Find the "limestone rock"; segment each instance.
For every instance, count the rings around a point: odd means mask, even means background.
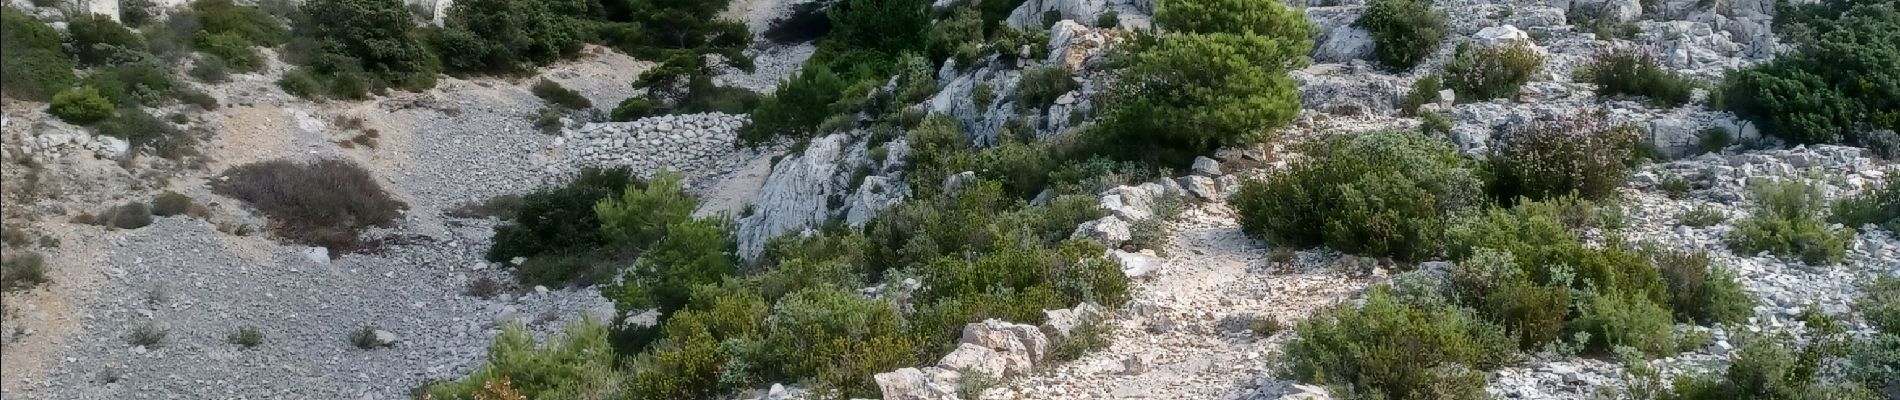
[[[1004,376],[1012,367],[1004,356],[995,350],[982,346],[970,343],[961,343],[956,350],[946,355],[939,360],[937,367],[950,370],[979,372],[986,376],[997,377]]]
[[[1317,62],[1343,63],[1348,61],[1369,59],[1372,55],[1375,47],[1369,32],[1359,27],[1348,25],[1339,25],[1326,30],[1321,41],[1314,47],[1312,58]]]
[[[1078,226],[1072,237],[1094,240],[1110,248],[1115,248],[1132,239],[1131,227],[1127,222],[1115,216],[1108,216],[1092,221],[1086,222]]]
[[[1106,314],[1105,309],[1098,305],[1086,302],[1069,309],[1044,310],[1045,321],[1041,328],[1052,344],[1058,346],[1068,340],[1074,330],[1087,323],[1103,318]]]
[[[1213,177],[1223,175],[1218,161],[1203,156],[1194,158],[1191,169],[1193,174],[1202,176]]]
[[[754,205],[754,213],[738,220],[737,237],[741,256],[749,259],[759,254],[768,240],[783,234],[800,230],[824,222],[830,215],[827,205],[831,195],[842,193],[844,184],[841,178],[839,161],[849,136],[843,134],[834,134],[813,140],[807,147],[804,153],[787,157],[774,166]]]
[[[1161,264],[1161,259],[1155,256],[1134,252],[1129,252],[1118,250],[1111,250],[1112,257],[1121,264],[1122,270],[1127,277],[1134,278],[1143,276],[1159,268]]]
[[[1003,361],[1005,366],[1005,373],[1025,373],[1044,358],[1051,347],[1049,341],[1038,327],[1024,324],[1016,324],[994,319],[990,319],[982,322],[967,324],[958,343],[980,346],[995,351]]]

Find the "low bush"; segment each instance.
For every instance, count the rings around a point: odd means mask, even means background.
[[[836,390],[847,396],[876,396],[877,390],[870,379],[872,375],[914,364],[913,346],[900,325],[897,311],[887,302],[860,297],[844,288],[825,288],[800,291],[780,300],[766,319],[765,332],[767,353],[765,358],[789,376],[813,377],[821,390]]]
[[[522,398],[609,398],[618,394],[621,376],[617,371],[613,350],[608,339],[608,327],[589,318],[567,324],[560,337],[549,339],[546,344],[537,345],[537,341],[532,333],[519,324],[508,324],[490,344],[486,361],[468,376],[461,379],[430,384],[426,389],[427,396],[438,399],[482,399],[480,395],[489,382],[505,379]]]
[[[1434,256],[1443,248],[1443,231],[1451,215],[1481,203],[1479,173],[1447,143],[1410,132],[1383,132],[1356,136],[1344,135],[1326,138],[1310,146],[1305,153],[1308,157],[1265,179],[1245,182],[1233,201],[1244,229],[1252,235],[1264,237],[1278,245],[1305,247],[1324,245],[1346,253],[1417,261]]]
[[[1072,76],[1072,72],[1063,66],[1057,65],[1032,68],[1024,71],[1017,87],[1017,104],[1026,109],[1043,109],[1054,103],[1059,96],[1080,88]]]
[[[1674,325],[1670,310],[1652,301],[1642,292],[1599,291],[1585,299],[1579,316],[1573,322],[1576,331],[1588,334],[1589,342],[1583,344],[1595,346],[1599,349],[1612,349],[1620,347],[1634,348],[1650,355],[1673,354],[1677,349],[1673,329]]]
[[[161,327],[151,322],[145,322],[136,326],[127,334],[126,339],[131,345],[143,347],[150,349],[155,349],[162,346],[169,335],[169,330]]]
[[[67,32],[76,59],[81,66],[97,66],[126,60],[129,53],[143,53],[146,48],[143,40],[138,34],[104,15],[89,14],[74,17],[67,21]]]
[[[1695,207],[1683,212],[1677,214],[1676,218],[1680,224],[1693,227],[1707,227],[1716,225],[1726,221],[1728,216],[1723,212],[1707,204],[1700,204]]]
[[[555,82],[544,78],[536,83],[531,88],[531,92],[538,97],[550,103],[572,110],[584,110],[592,107],[591,101],[578,93]]]
[[[1412,90],[1401,101],[1400,109],[1403,115],[1419,115],[1419,109],[1425,105],[1434,103],[1439,101],[1439,94],[1443,90],[1442,83],[1439,77],[1435,75],[1426,75],[1415,81]]]
[[[233,344],[241,347],[247,349],[255,348],[263,343],[265,336],[263,332],[257,328],[252,326],[243,326],[228,334],[226,339],[227,343]]]
[[[128,0],[120,3],[120,8],[119,12],[120,20],[125,26],[134,27],[139,27],[155,21],[157,4],[151,0]]]
[[[213,58],[203,58],[193,62],[193,67],[188,72],[189,75],[201,82],[214,84],[228,82],[230,72],[228,67],[223,61]]]
[[[358,238],[359,233],[371,226],[388,226],[401,216],[406,204],[390,196],[369,172],[353,162],[335,159],[324,159],[306,163],[284,160],[266,161],[242,165],[228,169],[212,186],[213,192],[246,202],[273,220],[273,229],[279,236],[295,242],[328,248],[333,256],[358,249],[362,244]]]
[[[1500,98],[1514,98],[1521,86],[1526,83],[1542,68],[1543,58],[1532,46],[1523,42],[1491,47],[1476,47],[1460,44],[1452,59],[1446,63],[1440,76],[1445,86],[1456,92],[1458,102],[1474,102]]]
[[[521,197],[515,211],[502,219],[510,222],[496,226],[493,243],[486,255],[487,260],[497,262],[508,261],[517,257],[532,257],[545,254],[570,254],[584,252],[603,246],[609,241],[601,232],[601,224],[595,212],[595,204],[630,188],[637,188],[640,184],[626,168],[605,169],[589,168],[581,171],[573,180],[562,186],[537,190]]]
[[[1300,10],[1276,3],[1239,0],[1180,0],[1160,3],[1155,11],[1154,22],[1170,31],[1194,34],[1251,34],[1276,40],[1297,41],[1311,37],[1314,28],[1304,17]]]
[[[84,85],[98,89],[99,94],[110,100],[113,104],[123,107],[138,105],[151,106],[166,104],[175,99],[184,85],[176,80],[167,66],[154,60],[145,60],[138,62],[119,64],[101,69],[97,69],[84,80]]]
[[[728,251],[736,246],[730,232],[730,223],[722,220],[681,220],[664,225],[663,237],[648,247],[615,287],[603,288],[602,292],[615,301],[618,309],[630,312],[651,308],[669,314],[686,306],[695,286],[717,283],[737,273],[737,259]]]
[[[166,191],[154,197],[151,207],[151,211],[153,215],[162,216],[169,216],[182,215],[190,211],[193,205],[190,197],[184,195],[173,191]]]
[[[1892,277],[1881,277],[1865,287],[1862,296],[1855,305],[1855,309],[1860,312],[1868,323],[1883,332],[1891,334],[1900,334],[1900,278]]]
[[[200,34],[194,44],[199,51],[221,62],[226,66],[241,72],[252,72],[260,70],[266,65],[266,61],[261,53],[257,51],[251,42],[237,34],[227,33],[217,34]]]
[[[1650,250],[1650,257],[1661,272],[1661,276],[1668,286],[1670,301],[1677,319],[1705,325],[1739,323],[1752,314],[1753,301],[1736,280],[1735,275],[1722,266],[1712,265],[1707,254],[1699,251],[1671,250]]]
[[[1300,335],[1285,345],[1285,362],[1295,377],[1306,382],[1330,382],[1343,386],[1351,397],[1381,398],[1483,398],[1486,379],[1480,371],[1498,367],[1512,359],[1514,351],[1504,328],[1484,322],[1467,311],[1452,307],[1424,308],[1403,304],[1395,300],[1388,286],[1377,286],[1372,289],[1362,307],[1340,306],[1326,310],[1300,323],[1294,329]]]
[[[1758,204],[1750,216],[1734,223],[1734,229],[1727,238],[1728,245],[1738,252],[1746,254],[1765,252],[1781,256],[1796,257],[1806,263],[1815,265],[1839,263],[1844,259],[1847,242],[1852,239],[1854,232],[1850,229],[1831,228],[1824,218],[1826,203],[1820,189],[1799,178],[1790,181],[1761,183],[1753,187],[1753,195]]]
[[[148,226],[153,222],[151,209],[145,203],[135,202],[130,202],[109,209],[100,214],[100,222],[109,226],[120,229],[135,229]]]
[[[1629,157],[1639,138],[1635,127],[1609,125],[1604,115],[1586,114],[1520,124],[1505,129],[1498,135],[1491,154],[1488,158],[1491,176],[1488,191],[1494,198],[1507,203],[1520,197],[1539,200],[1568,195],[1594,200],[1611,197],[1630,174]]]
[[[1821,345],[1797,346],[1790,338],[1779,336],[1754,335],[1740,338],[1740,349],[1724,375],[1684,375],[1677,378],[1670,398],[1683,400],[1762,399],[1871,399],[1879,397],[1870,390],[1846,384],[1824,382],[1814,374],[1821,359],[1816,352]]]
[[[292,81],[286,75],[285,82],[298,82],[299,90],[291,90],[292,83],[285,83],[286,90],[296,95],[311,97],[322,96],[351,99],[364,98],[369,91],[390,87],[417,90],[433,87],[439,63],[427,49],[410,14],[399,0],[311,0],[304,3],[297,12],[294,36],[299,40],[291,44],[288,56],[299,64],[305,77]],[[321,82],[321,91],[303,90],[308,81]]]
[[[196,140],[192,133],[181,130],[149,114],[144,108],[128,107],[119,109],[117,116],[98,123],[96,127],[98,134],[124,139],[133,147],[139,149],[150,149],[163,158],[177,160],[196,154],[195,146]]]
[[[54,96],[47,112],[67,122],[79,125],[89,125],[115,116],[115,107],[111,101],[100,95],[99,91],[89,86],[83,86],[66,90]]]
[[[1885,185],[1867,188],[1861,194],[1837,200],[1832,207],[1830,221],[1843,224],[1849,227],[1861,227],[1869,224],[1880,226],[1892,232],[1900,232],[1900,178],[1888,178]]]
[[[1436,52],[1450,30],[1447,14],[1441,10],[1433,9],[1431,0],[1377,0],[1370,2],[1363,14],[1354,22],[1354,26],[1364,29],[1371,35],[1378,61],[1395,70],[1409,70]],[[1436,96],[1436,89],[1430,95]]]
[[[1656,106],[1675,107],[1687,103],[1698,83],[1681,73],[1665,69],[1653,55],[1641,49],[1629,48],[1619,48],[1598,54],[1593,61],[1583,67],[1581,73],[1586,80],[1596,85],[1600,95],[1622,95],[1646,97]]]
[[[48,282],[44,264],[44,257],[37,252],[23,251],[17,253],[9,251],[0,264],[0,291],[10,291],[30,289],[34,287]]]
[[[0,52],[7,55],[0,58],[0,92],[9,97],[22,100],[43,101],[50,99],[56,94],[72,86],[77,80],[73,73],[74,62],[62,48],[60,33],[45,23],[13,7],[0,7],[0,30],[6,33],[0,36]]]
[[[364,326],[360,328],[349,332],[346,338],[349,343],[361,350],[371,350],[386,345],[377,338],[376,331],[377,329],[373,326]]]

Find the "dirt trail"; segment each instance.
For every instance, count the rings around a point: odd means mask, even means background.
[[[1137,281],[1131,289],[1132,301],[1111,317],[1112,345],[1076,360],[1046,367],[1031,375],[1014,379],[984,393],[989,399],[1139,398],[1174,399],[1274,398],[1290,383],[1271,378],[1272,361],[1286,338],[1285,333],[1264,339],[1223,327],[1222,319],[1239,314],[1270,315],[1289,326],[1323,307],[1348,298],[1365,288],[1370,280],[1335,271],[1331,256],[1303,251],[1291,264],[1269,262],[1267,246],[1244,235],[1225,205],[1210,205],[1190,210],[1170,225],[1171,237],[1161,268]]]

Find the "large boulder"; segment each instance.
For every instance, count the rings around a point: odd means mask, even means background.
[[[956,400],[961,375],[956,371],[933,367],[921,368],[904,368],[890,372],[875,374],[873,377],[880,390],[881,396],[884,400]]]
[[[1038,327],[1024,324],[1016,324],[994,319],[989,319],[981,322],[966,324],[959,342],[961,351],[962,345],[974,345],[993,350],[1004,364],[1004,374],[1028,372],[1035,364],[1043,359],[1051,348],[1050,343]],[[996,373],[990,376],[1003,376]]]
[[[936,366],[948,370],[977,372],[989,377],[1000,377],[1012,370],[1011,361],[995,350],[979,345],[968,343],[960,343],[957,349],[941,358]]]
[[[1095,241],[1111,248],[1115,248],[1132,239],[1132,232],[1129,223],[1115,216],[1111,215],[1095,220],[1082,223],[1072,235],[1072,238],[1081,238]]]

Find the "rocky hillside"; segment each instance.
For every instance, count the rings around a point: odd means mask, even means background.
[[[517,0],[414,4],[383,0],[135,2],[18,1],[6,4],[7,77],[0,131],[6,255],[0,283],[0,397],[27,399],[222,398],[1223,399],[1426,398],[1900,398],[1900,136],[1896,136],[1900,14],[1893,2],[1382,0],[1293,1],[893,0],[547,3]]]

